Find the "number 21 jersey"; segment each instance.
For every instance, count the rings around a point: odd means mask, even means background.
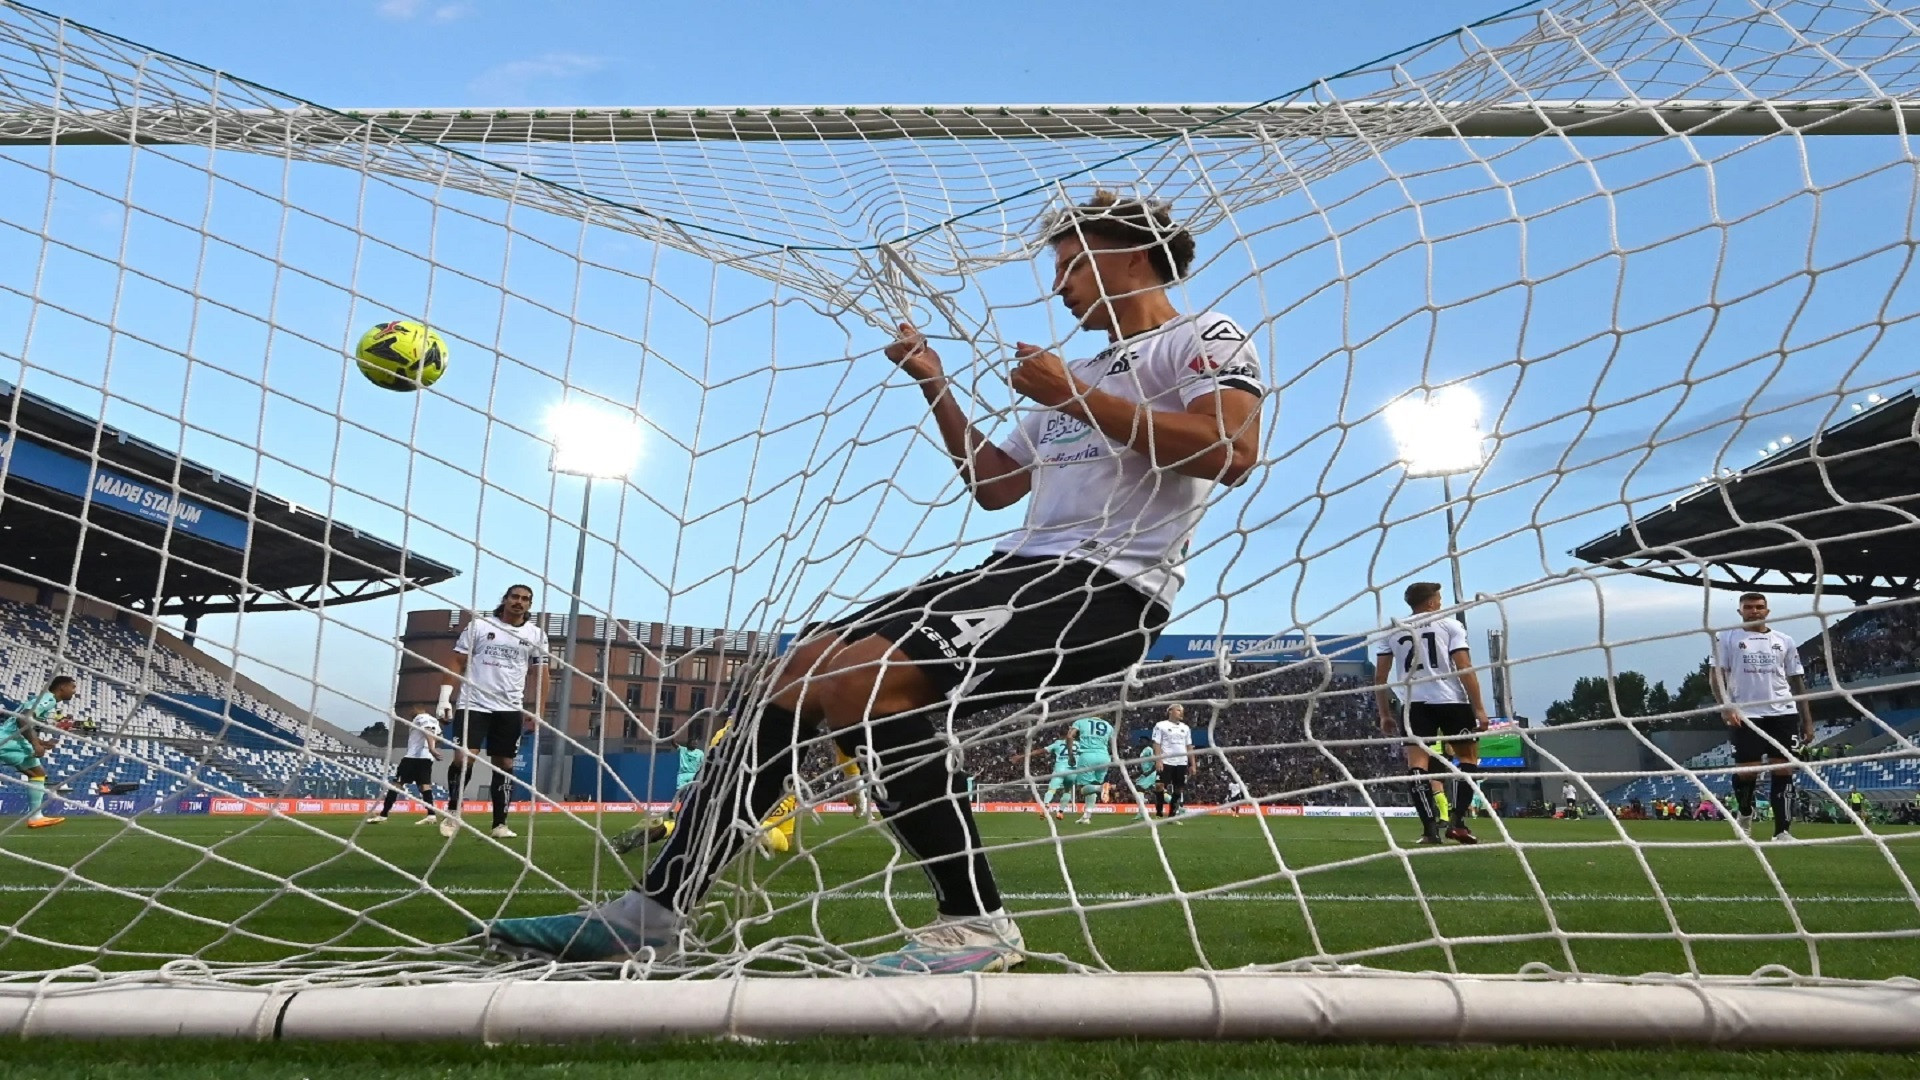
[[[1464,704],[1468,700],[1452,661],[1452,652],[1469,647],[1465,626],[1454,616],[1417,616],[1389,629],[1375,640],[1375,656],[1392,656],[1398,668],[1395,683],[1409,686],[1412,701],[1429,704]]]

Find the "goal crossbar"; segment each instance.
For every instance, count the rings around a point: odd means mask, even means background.
[[[1402,138],[1524,138],[1556,133],[1579,137],[1762,136],[1791,131],[1812,135],[1904,135],[1920,126],[1920,103],[1888,98],[1761,101],[1674,100],[1661,102],[1619,101],[1276,103],[1113,106],[1102,105],[772,106],[581,108],[518,108],[212,109],[144,108],[0,115],[0,145],[155,145],[223,143],[348,142],[402,138],[435,143],[613,143],[1071,139],[1154,140],[1186,135],[1215,139],[1260,139],[1278,136],[1340,139],[1385,131]]]
[[[1920,998],[1896,986],[1733,985],[1706,981],[1573,983],[1533,979],[1188,973],[1148,975],[1043,975],[809,982],[770,978],[668,981],[532,981],[385,987],[175,987],[135,985],[0,990],[0,1028],[17,1037],[186,1037],[253,1040],[476,1040],[492,1044],[684,1038],[796,1039],[829,1037],[1033,1038],[1069,1032],[1079,1038],[1335,1039],[1435,1043],[1495,1042],[1903,1049],[1920,1047]],[[1155,1002],[1152,1010],[1085,1010],[1093,996]]]

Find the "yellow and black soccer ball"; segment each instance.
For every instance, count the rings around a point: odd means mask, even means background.
[[[416,321],[396,320],[376,324],[363,335],[355,349],[354,358],[361,373],[376,386],[395,391],[413,391],[432,386],[446,371],[449,350],[442,338],[428,326]]]

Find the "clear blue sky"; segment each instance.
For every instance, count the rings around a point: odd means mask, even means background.
[[[192,0],[166,5],[95,0],[46,6],[67,17],[313,101],[334,105],[675,105],[921,102],[1257,101],[1512,6],[1499,0],[1363,0],[1359,3],[1267,6],[1200,0],[1178,6],[1125,0],[1091,9],[1075,4],[1008,1],[902,4],[866,0],[720,3],[510,2],[503,0],[335,0],[274,5],[237,0]],[[1130,36],[1141,51],[1178,40],[1181,62],[1166,65],[1126,51]]]
[[[800,619],[822,593],[845,601],[942,565],[1012,524],[965,511],[945,465],[912,431],[925,414],[916,394],[884,382],[872,326],[776,296],[768,283],[635,240],[522,214],[509,261],[482,199],[424,199],[258,158],[222,157],[223,187],[207,225],[242,251],[197,249],[203,182],[192,155],[143,154],[137,180],[109,152],[63,150],[53,233],[99,259],[55,262],[39,285],[81,312],[112,307],[123,336],[108,360],[97,319],[42,316],[24,370],[27,386],[83,407],[104,383],[113,422],[468,570],[436,603],[490,604],[507,576],[536,578],[550,607],[570,571],[579,488],[546,475],[536,412],[568,385],[637,407],[653,427],[648,456],[630,482],[598,491],[587,596],[620,617],[753,626]],[[1248,208],[1202,237],[1203,268],[1181,300],[1231,312],[1253,327],[1280,403],[1268,416],[1270,469],[1209,513],[1176,630],[1367,632],[1394,612],[1401,582],[1445,575],[1437,481],[1401,482],[1377,410],[1412,386],[1466,380],[1488,400],[1506,437],[1461,520],[1468,593],[1504,593],[1562,580],[1570,548],[1782,433],[1804,437],[1849,396],[1913,381],[1911,334],[1899,325],[1872,348],[1809,344],[1873,319],[1892,279],[1884,267],[1795,278],[1885,241],[1873,209],[1905,191],[1899,170],[1832,139],[1810,155],[1825,176],[1870,175],[1824,203],[1816,246],[1792,145],[1763,147],[1708,174],[1676,146],[1629,154],[1621,143],[1581,144],[1606,160],[1589,170],[1561,145],[1420,144],[1313,179],[1310,200],[1296,194]],[[1498,10],[1503,5],[1439,1],[1300,6],[1107,4],[1093,27],[1082,9],[1053,4],[524,5],[388,0],[352,5],[71,3],[63,15],[333,108],[405,106],[1215,102],[1264,100]],[[1578,676],[1605,668],[1596,641],[1656,640],[1615,650],[1611,663],[1674,681],[1704,652],[1703,596],[1679,586],[1572,578],[1477,614],[1475,632],[1504,616],[1514,642],[1520,710],[1536,716]],[[387,694],[395,605],[339,609],[325,634],[292,615],[208,628],[257,660],[263,678],[349,725]],[[957,299],[985,330],[949,352],[990,409],[1012,404],[992,365],[1017,338],[1070,345],[1038,270],[1014,265],[979,275]],[[420,400],[384,395],[345,375],[338,351],[360,325],[419,310],[456,339],[452,373]],[[99,274],[131,235],[136,266],[233,307],[198,311]],[[20,232],[0,238],[0,284],[39,265],[35,218],[9,213]],[[127,184],[182,226],[127,225],[118,202]],[[31,169],[0,176],[0,198],[37,208],[46,180]],[[24,329],[0,306],[0,350],[19,356]],[[1784,281],[1788,287],[1723,311],[1687,311]],[[282,180],[311,220],[278,214]],[[1517,290],[1520,249],[1537,289]],[[168,422],[183,399],[192,432]],[[1152,172],[1125,162],[1100,178]],[[716,493],[753,491],[745,509]],[[574,251],[597,264],[576,279]],[[1595,174],[1616,194],[1592,199]],[[1658,239],[1661,251],[1614,256]]]

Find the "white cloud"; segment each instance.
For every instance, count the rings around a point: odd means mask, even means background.
[[[510,61],[485,70],[469,82],[468,90],[485,104],[518,104],[528,98],[541,85],[566,81],[593,73],[605,66],[605,58],[585,54],[550,51],[531,58]]]
[[[430,0],[379,0],[376,10],[381,17],[398,21],[406,21],[424,17],[436,22],[451,22],[463,17],[472,11],[471,5],[461,0],[444,0],[437,2]]]

